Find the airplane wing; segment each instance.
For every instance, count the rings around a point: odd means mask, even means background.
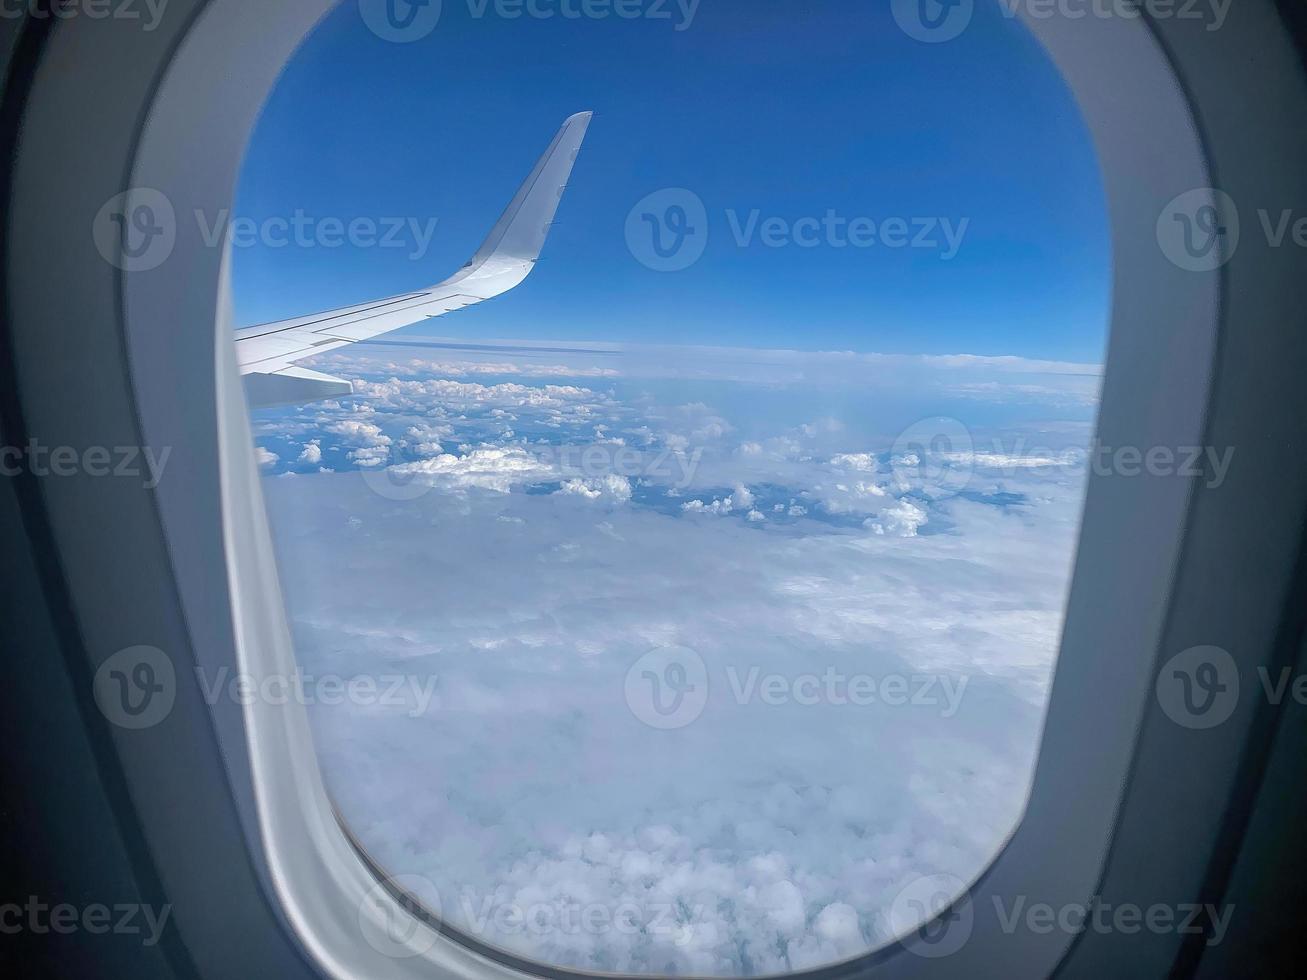
[[[523,282],[537,261],[592,115],[588,110],[568,117],[477,251],[458,273],[436,285],[400,295],[302,317],[235,330],[236,355],[251,407],[307,401],[351,393],[351,384],[346,380],[296,366],[298,361],[463,308],[504,293]]]

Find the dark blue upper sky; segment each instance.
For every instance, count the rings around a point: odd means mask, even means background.
[[[310,35],[277,86],[252,137],[235,211],[242,217],[387,218],[439,219],[429,248],[422,256],[410,233],[401,248],[243,246],[234,250],[237,317],[241,325],[321,310],[431,284],[454,272],[474,250],[566,115],[587,108],[597,112],[540,264],[523,286],[488,303],[410,331],[463,338],[546,338],[900,352],[1005,354],[1096,361],[1103,355],[1109,291],[1109,248],[1100,179],[1088,134],[1064,82],[1028,32],[985,0],[962,37],[926,45],[900,32],[887,4],[823,0],[702,0],[688,28],[673,1],[670,19],[503,18],[477,0],[444,0],[438,27],[409,45],[382,40],[367,28],[356,0],[346,0]],[[736,244],[728,211],[742,224],[756,208],[759,218],[939,218],[968,223],[957,255],[945,262],[937,249]],[[683,272],[655,272],[632,257],[623,230],[633,204],[666,186],[690,189],[707,208],[709,239],[704,257]]]

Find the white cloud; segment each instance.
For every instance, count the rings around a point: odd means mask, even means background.
[[[415,445],[416,451],[424,456],[437,455],[443,453],[442,440],[452,437],[454,433],[453,427],[448,424],[434,424],[423,422],[408,427],[405,434]]]
[[[877,470],[879,466],[877,458],[871,453],[864,452],[860,453],[851,453],[837,454],[830,459],[833,466],[868,472]]]
[[[607,474],[596,478],[572,479],[565,481],[557,492],[563,494],[577,495],[587,499],[596,500],[601,499],[614,502],[624,502],[631,499],[632,489],[628,478],[615,474]]]
[[[355,476],[343,474],[268,491],[281,549],[300,656],[308,670],[434,673],[438,700],[425,716],[319,707],[314,718],[329,785],[351,827],[388,867],[435,881],[456,926],[475,929],[482,902],[524,906],[556,900],[681,909],[687,931],[640,944],[617,932],[532,934],[483,920],[480,938],[550,962],[597,969],[714,974],[777,972],[851,956],[888,939],[883,911],[912,874],[946,872],[966,879],[982,869],[1019,814],[1037,739],[1069,566],[1074,494],[1036,520],[959,499],[944,504],[955,532],[917,537],[814,533],[797,537],[755,532],[742,521],[692,521],[630,505],[607,513],[603,526],[548,496],[431,494],[407,504],[376,506]],[[726,669],[820,673],[829,665],[845,674],[937,671],[971,678],[957,716],[886,706],[790,708],[735,702]],[[620,694],[626,670],[649,647],[688,644],[710,664],[709,704],[697,722],[680,731],[656,732],[634,718]],[[369,534],[344,538],[333,529],[341,511],[365,515]],[[365,576],[337,574],[340,567],[373,569]]]
[[[611,368],[577,365],[524,363],[508,361],[485,361],[470,357],[433,360],[415,357],[407,360],[366,361],[366,367],[369,372],[393,375],[397,377],[461,377],[482,375],[503,376],[518,376],[532,378],[603,378],[619,376],[620,372]],[[355,368],[361,365],[359,359],[351,354],[337,354],[332,360],[339,368]]]
[[[682,511],[689,513],[700,513],[720,516],[728,514],[733,510],[733,499],[729,496],[721,499],[714,498],[709,504],[696,498],[681,505]]]
[[[862,378],[879,363],[891,375],[926,371],[1013,376],[1022,365],[796,354],[735,366],[724,356],[669,352],[664,359],[682,373],[740,375],[750,387],[732,403],[710,384],[659,404],[659,386],[641,381],[637,394],[570,386],[472,383],[415,376],[360,383],[361,395],[268,425],[268,439],[317,419],[295,442],[334,437],[354,453],[434,444],[465,447],[393,467],[437,491],[400,502],[376,495],[354,472],[266,483],[298,653],[305,670],[343,674],[410,672],[439,681],[426,714],[315,705],[311,714],[329,788],[355,834],[393,872],[422,874],[436,882],[452,924],[528,957],[591,971],[740,976],[821,967],[889,940],[886,908],[914,874],[945,872],[968,880],[983,869],[1010,832],[1025,800],[1061,623],[1085,475],[1079,466],[1038,467],[1088,431],[1071,427],[1050,451],[975,450],[975,494],[925,501],[890,483],[885,460],[895,429],[877,418],[874,434],[851,417],[800,429],[830,405],[814,365]],[[955,714],[886,705],[776,705],[737,699],[731,676],[839,672],[967,679]],[[660,732],[641,723],[622,697],[628,671],[647,650],[688,645],[703,658],[708,679],[703,714],[683,729]],[[644,447],[689,449],[696,433],[712,443],[681,498],[669,479],[559,471],[545,451],[563,440],[608,446],[613,431]],[[671,931],[514,930],[483,909],[549,907],[571,901],[671,915]],[[810,402],[800,414],[796,387],[769,403],[784,372],[808,373]],[[534,484],[560,485],[558,494],[524,492]]]
[[[459,491],[475,488],[507,494],[516,486],[554,477],[554,469],[520,448],[483,447],[474,449],[461,456],[446,453],[438,456],[391,467],[393,473],[450,490]]]
[[[389,446],[391,441],[389,437],[384,435],[378,425],[353,419],[345,419],[327,426],[327,431],[341,437],[345,444],[360,448],[372,448]]]
[[[863,524],[878,534],[890,534],[905,537],[914,537],[922,525],[927,523],[928,517],[924,508],[904,499],[900,499],[892,505],[881,510],[877,518],[868,518]]]
[[[963,463],[969,463],[980,468],[1004,470],[1031,468],[1069,467],[1076,466],[1084,462],[1084,454],[1068,450],[1057,454],[1043,453],[1023,454],[1000,452],[950,453],[942,455]]]
[[[443,379],[405,380],[394,378],[383,382],[355,381],[355,392],[370,399],[378,406],[390,408],[424,407],[433,402],[454,410],[476,407],[488,409],[548,409],[586,413],[590,410],[590,402],[598,397],[593,391],[583,387],[551,385],[540,387],[511,383],[488,385]]]

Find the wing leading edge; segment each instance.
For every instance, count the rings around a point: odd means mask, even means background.
[[[473,257],[456,274],[433,287],[322,313],[241,329],[235,332],[236,355],[250,406],[290,403],[348,394],[352,390],[349,381],[295,366],[301,360],[490,299],[519,285],[529,274],[539,256],[592,115],[588,110],[568,117]]]

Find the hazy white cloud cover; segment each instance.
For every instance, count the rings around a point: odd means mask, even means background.
[[[1070,365],[991,358],[889,358],[864,355],[662,350],[644,360],[612,350],[539,353],[505,344],[489,352],[442,349],[430,367],[399,375],[394,349],[331,355],[333,370],[356,379],[356,397],[260,414],[255,424],[272,473],[296,471],[312,478],[264,481],[299,655],[309,671],[436,678],[427,712],[319,705],[312,715],[328,786],[359,838],[391,872],[423,874],[439,888],[443,916],[480,939],[563,966],[618,972],[737,975],[801,969],[850,957],[888,941],[887,906],[914,875],[947,872],[967,881],[982,871],[1015,824],[1025,798],[1061,623],[1086,472],[1073,451],[1089,442],[1091,411],[1074,396],[1095,373]],[[923,416],[969,411],[970,445],[949,448],[966,485],[916,480],[895,436]],[[688,648],[697,710],[679,727],[653,727],[643,683],[676,679],[650,651]],[[1038,379],[1056,390],[1040,404],[1030,392],[982,410],[977,400],[948,393],[961,383]],[[925,377],[917,389],[867,376],[868,366]],[[607,910],[607,927],[577,925],[575,908]]]

